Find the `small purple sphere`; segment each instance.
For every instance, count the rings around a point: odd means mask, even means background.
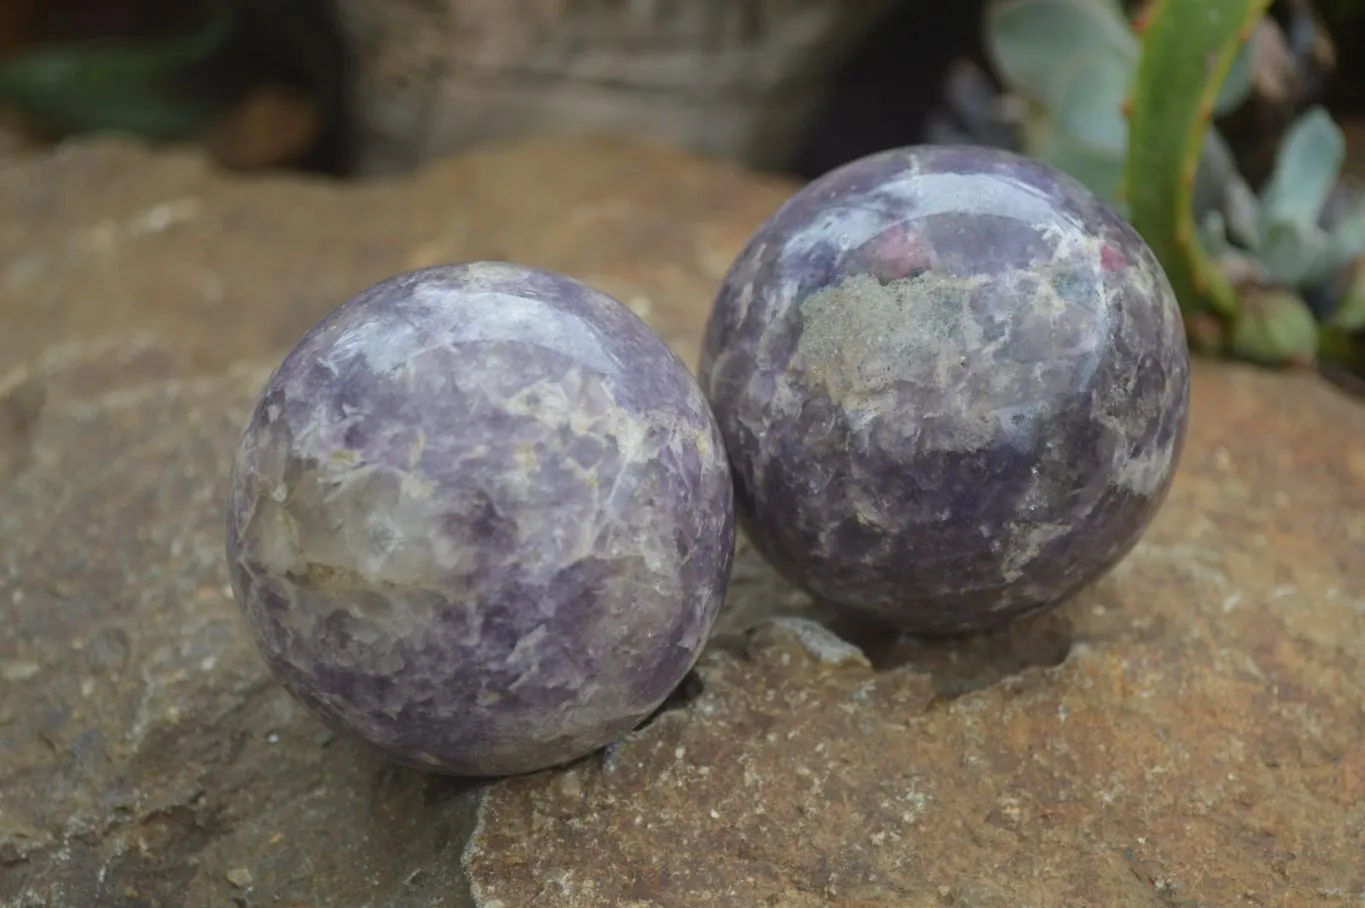
[[[467,776],[492,776],[533,771],[577,759],[629,732],[661,704],[698,658],[720,608],[731,568],[734,536],[732,484],[720,435],[701,390],[684,365],[646,324],[616,301],[566,276],[501,262],[424,269],[385,280],[339,307],[308,333],[272,375],[250,418],[233,467],[228,498],[227,551],[233,588],[266,662],[290,692],[327,724],[358,736],[406,765]]]
[[[1018,155],[982,147],[924,146],[881,152],[832,171],[795,194],[753,237],[724,280],[707,328],[699,374],[725,438],[736,480],[739,521],[757,549],[793,582],[827,605],[860,612],[912,633],[935,635],[980,631],[1055,605],[1109,570],[1134,546],[1167,495],[1183,441],[1189,396],[1188,352],[1179,309],[1166,276],[1146,244],[1126,221],[1067,175]]]

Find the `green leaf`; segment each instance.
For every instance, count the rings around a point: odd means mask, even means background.
[[[145,39],[115,38],[29,48],[0,60],[0,97],[18,106],[44,125],[65,132],[121,130],[154,139],[182,138],[200,129],[214,111],[177,85],[185,68],[206,58],[219,49],[232,34],[235,18],[231,0],[215,0],[213,17],[195,33],[169,38]]]
[[[1131,222],[1146,241],[1165,271],[1185,313],[1214,312],[1221,318],[1234,318],[1240,306],[1237,291],[1199,243],[1194,198],[1195,176],[1212,134],[1208,114],[1244,41],[1243,37],[1260,19],[1271,0],[1160,0],[1149,7],[1129,104],[1129,144],[1123,190],[1129,201]],[[1228,228],[1235,235],[1242,229],[1241,216],[1229,218]]]
[[[1240,107],[1249,95],[1253,86],[1253,67],[1254,51],[1256,44],[1254,38],[1244,43],[1233,60],[1214,104],[1214,117],[1221,117]]]
[[[1361,205],[1353,210],[1339,221],[1329,233],[1326,243],[1334,268],[1340,268],[1365,253],[1365,199]]]
[[[993,0],[985,11],[985,45],[993,67],[1010,89],[1050,108],[1054,108],[1066,90],[1065,79],[1077,54],[1083,53],[1106,57],[1133,66],[1137,57],[1137,43],[1125,19],[1110,0]]]
[[[1316,224],[1340,170],[1345,154],[1345,139],[1325,108],[1316,105],[1300,116],[1287,132],[1278,151],[1273,172],[1261,195],[1263,213],[1268,223],[1286,223],[1301,227],[1310,227]]]
[[[1100,198],[1123,213],[1125,207],[1118,198],[1118,187],[1123,177],[1124,161],[1122,154],[1116,156],[1111,153],[1086,146],[1059,132],[1054,124],[1043,115],[1024,120],[1024,151],[1028,156],[1068,174],[1088,188]]]
[[[1227,222],[1221,211],[1213,209],[1206,212],[1200,223],[1200,238],[1207,252],[1215,258],[1232,251],[1234,247],[1229,240]]]
[[[1249,249],[1254,248],[1259,239],[1260,219],[1260,202],[1255,192],[1240,175],[1233,152],[1215,128],[1209,128],[1206,133],[1199,153],[1195,184],[1192,196],[1192,208],[1196,217],[1202,217],[1205,212],[1216,211],[1224,218],[1227,237]]]
[[[1234,323],[1231,339],[1231,347],[1235,355],[1252,362],[1268,365],[1311,362],[1317,355],[1318,325],[1311,311],[1301,298],[1289,292],[1277,290],[1264,291],[1252,290],[1244,295],[1241,309]]]
[[[1347,286],[1335,310],[1328,321],[1329,326],[1342,330],[1353,332],[1365,329],[1365,266],[1365,262],[1357,262],[1349,271]]]
[[[1054,115],[1058,130],[1080,144],[1108,154],[1121,161],[1127,149],[1128,135],[1127,123],[1121,109],[1128,92],[1133,66],[1101,52],[1086,55],[1078,59],[1067,74],[1060,81],[1059,95],[1054,108]]]
[[[1303,228],[1293,223],[1280,221],[1263,224],[1261,239],[1256,252],[1275,282],[1282,285],[1296,287],[1303,284],[1318,252],[1314,228]]]

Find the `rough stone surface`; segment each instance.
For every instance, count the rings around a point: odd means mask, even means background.
[[[226,551],[234,588],[268,664],[302,703],[336,729],[352,732],[408,765],[472,777],[533,771],[577,759],[632,729],[658,707],[700,656],[723,600],[734,551],[732,486],[722,441],[705,399],[687,368],[643,321],[615,300],[562,274],[507,263],[479,262],[410,271],[380,282],[330,312],[288,355],[268,382],[247,424],[229,485]]]
[[[288,348],[338,303],[395,272],[460,259],[503,259],[565,272],[613,296],[649,320],[686,363],[697,358],[699,309],[754,225],[779,204],[789,188],[674,153],[603,142],[543,143],[467,157],[389,184],[350,186],[275,177],[227,180],[194,155],[146,154],[124,144],[80,144],[0,170],[0,638],[0,906],[34,908],[253,906],[426,908],[469,905],[459,860],[474,817],[474,790],[395,766],[319,724],[268,673],[232,600],[223,548],[224,502],[232,457],[257,395]],[[236,888],[226,874],[249,871],[250,887]]]
[[[1188,355],[1177,304],[1164,274],[1137,233],[1077,182],[1032,161],[996,149],[937,146],[887,151],[846,165],[803,188],[759,229],[726,278],[709,321],[699,372],[734,461],[741,521],[754,544],[785,576],[823,601],[923,633],[949,633],[996,625],[1057,603],[1113,566],[1135,543],[1167,495],[1183,437],[1188,407]]]
[[[1201,364],[1195,369],[1189,443],[1168,502],[1144,539],[1116,570],[1060,609],[1022,620],[1006,630],[949,644],[894,640],[852,623],[834,627],[862,647],[873,665],[833,668],[795,634],[762,623],[740,646],[717,645],[699,666],[702,694],[683,711],[669,713],[604,759],[497,787],[484,798],[479,831],[465,854],[482,905],[787,906],[1115,906],[1358,905],[1365,893],[1365,596],[1365,456],[1365,408],[1314,380]],[[756,569],[740,573],[728,608],[751,611],[778,600],[782,586]]]
[[[318,724],[270,677],[231,601],[222,549],[222,504],[232,452],[257,394],[284,351],[337,301],[396,271],[453,258],[509,258],[568,272],[645,311],[685,359],[694,363],[705,310],[728,263],[785,190],[665,152],[558,142],[454,161],[409,182],[359,189],[273,179],[226,183],[193,159],[90,146],[0,174],[0,444],[6,473],[0,494],[0,906],[391,908],[762,905],[784,907],[1357,905],[1365,890],[1359,858],[1365,845],[1365,408],[1309,377],[1200,365],[1194,369],[1190,431],[1173,490],[1146,537],[1114,572],[1066,606],[997,633],[950,644],[889,640],[848,621],[828,625],[873,666],[803,623],[794,634],[763,616],[823,618],[741,544],[719,637],[683,693],[697,693],[598,757],[509,783],[471,786],[397,767]]]

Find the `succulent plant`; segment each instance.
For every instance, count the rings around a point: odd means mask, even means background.
[[[1024,153],[1071,174],[1113,206],[1124,208],[1120,192],[1128,146],[1128,124],[1123,112],[1142,47],[1118,0],[996,0],[986,7],[986,45],[992,64],[1010,92],[1026,102],[1022,126]],[[1215,104],[1215,116],[1240,105],[1251,89],[1250,55],[1241,53]],[[1215,135],[1209,140],[1222,144]]]
[[[1320,317],[1326,329],[1353,330],[1365,326],[1365,308],[1355,277],[1355,263],[1365,251],[1365,206],[1357,202],[1335,223],[1324,221],[1325,206],[1337,181],[1346,146],[1340,131],[1326,111],[1314,106],[1294,123],[1281,146],[1273,174],[1248,212],[1249,217],[1230,220],[1216,209],[1207,212],[1200,226],[1200,238],[1214,260],[1233,281],[1244,305],[1230,339],[1234,352],[1248,359],[1271,362],[1281,359],[1311,359],[1318,351]],[[1335,304],[1315,312],[1310,302],[1335,297]],[[1342,275],[1347,278],[1343,292],[1331,293],[1332,286],[1341,284]]]
[[[1151,245],[1174,285],[1196,347],[1269,364],[1315,361],[1326,345],[1337,356],[1352,346],[1347,335],[1365,325],[1365,286],[1357,278],[1365,248],[1365,197],[1339,181],[1345,140],[1328,113],[1316,105],[1301,113],[1282,137],[1272,173],[1257,192],[1239,172],[1235,155],[1211,121],[1241,106],[1252,90],[1253,35],[1264,26],[1269,0],[1159,0],[1146,6],[1135,24],[1116,0],[992,0],[986,11],[986,44],[993,66],[1007,91],[1025,100],[1023,152],[1068,172],[1120,208]]]
[[[1114,0],[1004,0],[986,6],[986,46],[994,69],[1010,92],[1025,102],[1021,131],[1024,153],[1071,174],[1106,201],[1116,205],[1127,145],[1127,125],[1120,112],[1137,58],[1137,41]]]

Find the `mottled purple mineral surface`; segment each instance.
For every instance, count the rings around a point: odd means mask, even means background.
[[[726,440],[736,480],[740,521],[756,547],[788,578],[827,604],[871,614],[913,633],[946,634],[983,629],[1053,605],[1103,574],[1132,548],[1165,498],[1184,437],[1188,399],[1188,353],[1179,311],[1164,272],[1132,227],[1072,179],[1043,165],[991,148],[936,146],[893,150],[852,162],[805,187],[760,228],[738,258],[718,295],[705,337],[700,376]]]
[[[628,731],[659,706],[697,659],[720,607],[731,567],[734,528],[731,479],[717,427],[695,379],[644,322],[610,298],[562,275],[507,264],[479,263],[411,272],[384,281],[341,306],[306,335],[269,380],[248,422],[231,475],[226,547],[233,585],[264,659],[292,694],[330,725],[357,735],[406,765],[463,775],[486,776],[532,771],[581,757]]]

